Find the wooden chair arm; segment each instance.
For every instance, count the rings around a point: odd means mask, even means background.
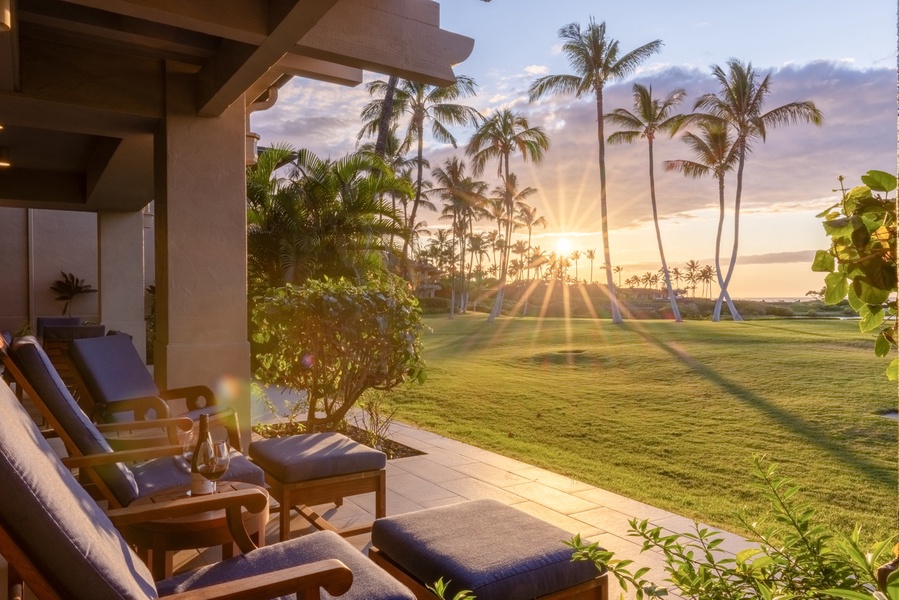
[[[179,445],[168,445],[166,446],[156,446],[145,448],[79,456],[70,456],[61,459],[63,465],[70,469],[79,468],[87,468],[122,462],[130,462],[143,461],[155,458],[170,456],[176,456],[183,453],[183,448]]]
[[[164,400],[169,401],[182,399],[186,401],[188,410],[194,410],[200,408],[199,399],[201,398],[205,400],[204,406],[207,407],[217,406],[217,401],[215,395],[209,387],[202,385],[191,386],[169,389],[161,392],[160,397]]]
[[[170,600],[264,600],[294,594],[299,598],[319,598],[318,588],[322,588],[330,595],[339,596],[347,592],[352,584],[352,572],[340,561],[333,558],[245,578],[226,583],[214,585],[167,596]],[[312,594],[305,593],[314,590]]]
[[[153,420],[161,418],[168,418],[170,415],[170,410],[168,404],[161,398],[154,396],[146,396],[105,403],[97,407],[99,413],[112,413],[133,411],[135,420]],[[150,411],[155,412],[155,419],[151,418],[147,416]]]
[[[253,513],[259,513],[268,510],[269,495],[261,488],[231,490],[208,495],[187,497],[169,501],[109,510],[106,514],[116,527],[132,525],[157,520],[181,517],[209,511],[228,509],[239,509],[243,508]]]
[[[172,427],[185,431],[190,431],[193,426],[193,421],[187,417],[168,417],[159,419],[96,424],[96,428],[101,432],[133,431],[151,429],[160,429]]]

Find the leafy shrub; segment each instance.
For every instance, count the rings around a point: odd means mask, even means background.
[[[785,317],[790,317],[794,316],[793,310],[788,307],[784,306],[776,305],[769,305],[765,307],[765,314],[770,316]]]
[[[419,298],[418,300],[419,306],[423,314],[435,314],[448,313],[450,300],[447,298],[435,297],[433,298]]]
[[[260,381],[298,391],[305,391],[308,407],[305,426],[308,432],[335,429],[366,389],[388,390],[408,380],[424,381],[420,338],[423,328],[417,301],[407,290],[408,284],[397,277],[387,281],[356,285],[344,280],[309,280],[303,285],[272,289],[266,296],[257,300],[253,312],[253,321],[257,329],[252,338],[266,350],[257,356],[259,363],[256,375]]]
[[[899,572],[879,586],[876,566],[889,559],[892,540],[883,541],[866,550],[862,548],[859,527],[849,536],[833,534],[815,520],[815,509],[797,500],[798,489],[789,479],[777,476],[776,465],[765,465],[757,458],[754,467],[756,486],[771,504],[767,520],[754,521],[741,514],[739,519],[760,546],[741,551],[734,557],[716,550],[725,541],[718,533],[696,526],[695,533],[669,535],[660,527],[650,527],[647,521],[630,520],[630,535],[643,539],[642,551],[657,550],[664,554],[668,582],[675,586],[680,596],[693,599],[794,598],[827,598],[835,596],[857,600],[869,600],[877,589],[891,599],[899,598]],[[629,570],[634,561],[615,559],[613,553],[602,549],[596,543],[586,544],[577,536],[568,543],[574,550],[573,560],[592,560],[598,569],[607,568],[625,590],[633,585],[638,599],[665,596],[667,591],[644,578],[649,569]]]
[[[897,189],[897,178],[889,173],[871,170],[860,178],[864,184],[847,191],[843,185],[844,177],[839,177],[842,195],[839,202],[817,216],[824,219],[823,226],[831,241],[830,249],[817,251],[812,267],[813,271],[825,273],[825,303],[835,304],[847,299],[849,304],[861,317],[859,327],[862,332],[877,331],[875,354],[879,357],[886,357],[895,349],[899,340],[896,293],[897,289],[897,226],[896,201],[888,195]],[[899,358],[893,358],[887,369],[887,376],[892,380],[899,378]]]

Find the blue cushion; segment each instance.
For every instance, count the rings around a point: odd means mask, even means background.
[[[378,567],[335,532],[321,531],[285,542],[261,548],[251,553],[209,566],[187,574],[158,582],[157,586],[161,596],[204,587],[293,566],[308,564],[321,560],[332,558],[342,561],[353,573],[352,587],[346,594],[339,596],[339,600],[415,600],[415,596],[406,588]],[[334,598],[326,593],[322,593],[322,599]]]
[[[28,336],[15,341],[12,350],[12,358],[37,393],[40,400],[59,423],[81,454],[98,454],[112,451],[110,445],[77,404],[64,384],[47,356],[34,337]],[[122,506],[127,506],[138,497],[138,486],[130,470],[123,464],[97,466],[96,471]]]
[[[103,512],[63,466],[8,387],[0,382],[0,480],[4,489],[0,506],[0,519],[29,558],[64,598],[81,599],[148,599],[157,597],[150,573],[121,537]]]
[[[100,403],[109,403],[121,400],[152,396],[159,396],[160,392],[146,366],[127,335],[111,335],[109,336],[74,340],[70,345],[70,356],[95,402]]]
[[[43,340],[45,343],[51,341],[59,341],[64,342],[84,338],[105,336],[105,325],[79,325],[77,326],[45,326],[43,332]]]
[[[372,531],[372,545],[425,584],[430,584],[443,577],[444,581],[450,580],[450,597],[461,589],[471,590],[479,600],[526,600],[555,592],[596,578],[599,574],[591,562],[571,562],[572,550],[562,542],[571,538],[572,534],[514,508],[492,500],[478,500],[375,520]]]
[[[370,448],[338,433],[327,432],[325,433],[304,434],[263,440],[250,443],[249,456],[261,467],[280,481],[286,483],[298,482],[327,477],[384,469],[386,465],[386,454]]]
[[[38,317],[36,321],[36,335],[40,338],[43,336],[44,328],[48,326],[59,326],[63,327],[68,326],[78,326],[82,324],[82,319],[79,317]]]
[[[138,486],[138,496],[142,498],[186,488],[190,486],[189,464],[181,457],[167,457],[152,460],[132,466],[131,470]],[[262,470],[237,451],[232,450],[229,468],[222,477],[222,480],[249,483],[264,487],[264,474]]]

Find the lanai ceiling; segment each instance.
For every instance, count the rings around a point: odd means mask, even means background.
[[[164,117],[165,69],[189,72],[195,81],[197,114],[214,119],[236,101],[251,103],[296,75],[347,85],[358,85],[365,69],[439,85],[454,82],[452,67],[469,56],[473,40],[439,29],[439,4],[430,0],[12,0],[11,30],[0,34],[0,148],[8,148],[12,166],[0,169],[0,206],[89,210],[139,210],[153,198],[153,134]]]

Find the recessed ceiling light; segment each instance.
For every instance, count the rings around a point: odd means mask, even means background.
[[[11,165],[9,154],[9,148],[0,148],[0,167],[10,167]]]

